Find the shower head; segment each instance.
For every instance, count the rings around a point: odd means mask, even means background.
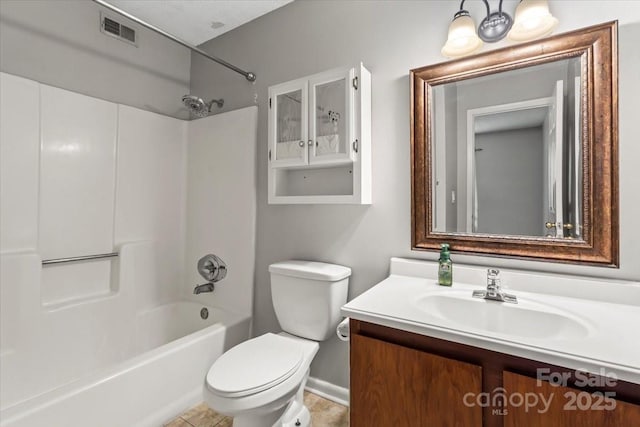
[[[215,103],[220,109],[225,104],[223,99],[218,100],[214,99],[206,103],[203,99],[193,95],[185,95],[182,99],[183,103],[189,110],[192,114],[198,117],[206,117],[211,110],[212,104]]]
[[[202,99],[192,95],[185,95],[182,99],[184,104],[189,110],[193,114],[199,117],[204,117],[208,115],[209,111],[206,103]]]

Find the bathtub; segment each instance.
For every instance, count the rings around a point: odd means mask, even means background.
[[[157,427],[188,408],[202,401],[202,390],[205,376],[213,361],[229,348],[247,339],[250,332],[250,317],[195,303],[183,301],[164,305],[139,313],[130,329],[135,339],[136,355],[111,367],[106,367],[62,386],[14,404],[0,411],[0,427],[130,427]],[[208,309],[208,319],[201,319],[201,308]]]

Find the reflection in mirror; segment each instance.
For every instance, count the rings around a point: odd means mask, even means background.
[[[580,79],[582,57],[573,57],[530,67],[512,70],[433,86],[432,133],[432,150],[435,160],[432,170],[433,231],[450,232],[580,239],[582,235],[581,210],[582,157],[580,127],[581,84]]]

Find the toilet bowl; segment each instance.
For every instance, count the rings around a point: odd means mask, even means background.
[[[308,412],[302,403],[302,395],[309,373],[309,367],[320,345],[316,342],[303,339],[283,333],[277,334],[268,333],[247,341],[233,348],[221,356],[211,368],[206,376],[206,387],[205,402],[216,411],[234,418],[234,427],[272,426],[280,419],[282,425],[293,425],[308,425]]]
[[[234,418],[233,427],[304,427],[310,425],[310,414],[303,401],[303,394],[311,363],[319,348],[318,342],[331,337],[339,320],[339,308],[346,302],[350,269],[346,267],[330,264],[306,261],[288,261],[270,265],[272,296],[275,310],[280,324],[284,331],[277,334],[267,333],[239,344],[226,352],[214,362],[206,376],[204,395],[206,404],[216,411]]]

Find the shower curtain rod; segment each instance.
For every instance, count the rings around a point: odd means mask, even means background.
[[[202,50],[168,33],[163,30],[136,17],[110,4],[103,0],[92,0],[95,2],[151,30],[165,37],[170,39],[179,44],[209,59],[234,71],[244,76],[248,81],[253,82],[256,80],[256,75],[252,72],[248,72],[237,67],[219,58],[209,54]]]

